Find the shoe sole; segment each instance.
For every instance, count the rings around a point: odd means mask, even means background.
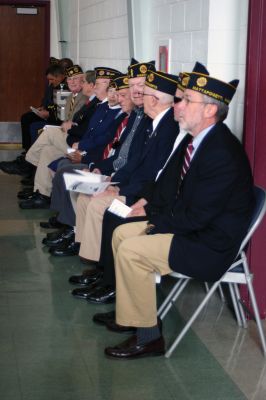
[[[150,357],[154,357],[161,356],[165,355],[165,351],[161,351],[163,352],[156,352],[146,353],[141,355],[137,355],[130,357],[120,357],[112,356],[108,354],[105,353],[106,358],[108,358],[114,360],[122,361],[127,361],[141,358]]]

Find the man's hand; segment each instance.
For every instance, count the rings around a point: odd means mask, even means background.
[[[66,155],[69,160],[73,163],[75,164],[80,163],[81,163],[82,159],[82,155],[80,151],[76,151],[71,153],[70,153]]]
[[[61,124],[61,128],[63,132],[67,133],[68,130],[72,127],[73,123],[72,121],[66,121]]]
[[[144,207],[147,203],[147,200],[143,198],[142,198],[137,201],[137,202],[132,205],[131,206],[132,210],[128,215],[127,217],[144,216],[146,216],[146,213]]]
[[[146,216],[146,213],[144,207],[139,207],[137,208],[132,210],[127,216],[128,217],[126,218],[131,217]]]
[[[95,167],[92,171],[92,173],[98,174],[102,174],[101,173],[100,169],[96,168]]]
[[[119,187],[110,185],[105,191],[98,194],[92,195],[95,197],[100,197],[111,196],[115,196],[119,194]]]
[[[79,142],[76,142],[72,144],[72,149],[78,150],[78,148]]]
[[[142,198],[140,199],[135,203],[132,205],[131,206],[132,209],[136,209],[142,207],[143,207],[148,203],[146,199]]]

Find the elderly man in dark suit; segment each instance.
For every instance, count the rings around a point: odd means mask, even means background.
[[[226,83],[211,77],[206,69],[204,73],[191,73],[183,98],[179,105],[179,119],[180,127],[188,132],[192,137],[184,151],[184,161],[178,167],[173,158],[168,167],[161,174],[161,189],[166,185],[173,185],[175,193],[163,208],[149,210],[143,203],[135,206],[132,215],[147,216],[148,221],[136,222],[120,226],[115,231],[113,237],[113,249],[115,260],[117,292],[116,317],[117,326],[132,326],[137,328],[135,335],[119,345],[106,348],[105,353],[109,358],[126,359],[164,354],[164,340],[157,322],[156,307],[155,273],[162,275],[168,274],[174,270],[200,280],[214,281],[220,278],[233,260],[249,225],[253,201],[252,190],[252,178],[249,163],[241,144],[222,121],[226,118],[229,103],[235,92],[238,81]],[[173,180],[175,173],[179,168],[178,179]]]
[[[99,258],[102,220],[105,209],[109,207],[115,197],[116,198],[126,204],[133,204],[136,200],[135,196],[147,181],[153,180],[164,164],[170,153],[179,130],[178,124],[174,119],[172,106],[174,94],[176,90],[178,77],[158,71],[150,71],[147,76],[145,83],[144,96],[144,112],[153,120],[151,130],[146,139],[136,164],[135,160],[130,161],[121,169],[112,176],[112,181],[119,182],[116,186],[110,186],[105,193],[96,196],[92,198],[83,195],[79,196],[76,218],[77,224],[76,240],[81,242],[80,255],[85,258],[92,260],[96,260]],[[109,293],[107,288],[102,288],[96,295],[100,303],[102,297],[104,300]]]

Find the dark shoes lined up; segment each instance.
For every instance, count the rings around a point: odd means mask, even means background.
[[[150,356],[159,356],[165,354],[165,345],[163,335],[147,343],[138,343],[138,333],[136,327],[128,326],[121,326],[116,323],[115,311],[104,313],[98,313],[93,316],[93,320],[96,324],[104,326],[110,331],[122,334],[127,332],[134,335],[119,344],[105,349],[105,354],[108,358],[117,359],[133,359]],[[25,154],[23,154],[15,160],[10,162],[0,162],[0,169],[9,174],[15,174],[24,176],[21,183],[27,187],[17,193],[20,208],[25,209],[45,209],[50,207],[50,197],[44,195],[37,191],[33,192],[34,178],[34,167],[25,160]],[[98,266],[97,268],[85,270],[82,275],[74,275],[69,278],[69,283],[81,286],[72,290],[72,295],[77,298],[84,299],[91,303],[98,304],[105,304],[115,302],[116,291],[114,287],[103,283],[103,272]],[[50,255],[59,256],[67,256],[78,255],[80,244],[75,242],[75,234],[73,228],[64,225],[57,221],[56,217],[52,217],[46,222],[40,222],[41,228],[48,229],[59,229],[58,231],[50,233],[43,239],[42,243],[49,248]],[[158,325],[162,334],[162,325],[159,319]]]
[[[63,226],[59,231],[46,234],[48,235],[44,238],[42,242],[45,246],[49,247],[49,251],[52,255],[57,256],[71,256],[78,255],[79,251],[80,244],[75,242],[75,235],[73,227]],[[50,224],[55,225],[60,224],[55,220],[51,219],[46,223],[42,222],[40,225],[43,227],[49,226]]]

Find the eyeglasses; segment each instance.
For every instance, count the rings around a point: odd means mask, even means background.
[[[182,101],[182,98],[175,96],[174,97],[174,104],[176,104]]]
[[[160,99],[155,95],[146,93],[138,92],[136,93],[140,96],[150,96],[156,98],[158,100]]]
[[[195,101],[188,99],[190,98],[185,97],[179,98],[175,96],[174,99],[174,103],[180,103],[178,102],[184,101],[185,105],[188,105],[189,103],[202,104],[206,104],[204,105],[210,104],[211,104],[211,103],[203,101]],[[177,99],[179,100],[176,100]]]

